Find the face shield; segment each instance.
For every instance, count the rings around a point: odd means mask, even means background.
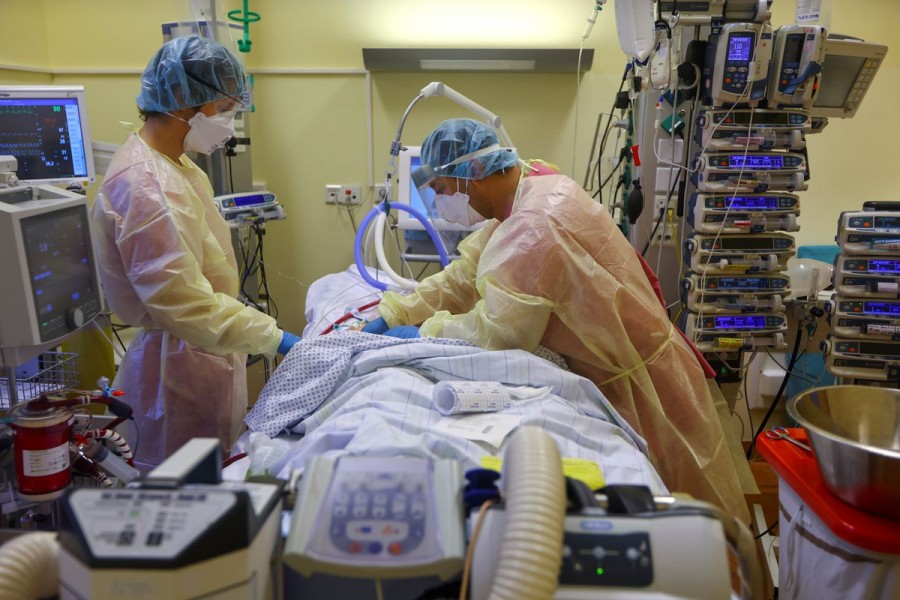
[[[435,192],[432,185],[435,180],[440,177],[469,180],[481,180],[484,169],[480,158],[496,152],[516,152],[511,148],[505,148],[496,143],[461,156],[451,162],[435,168],[428,164],[424,164],[412,171],[411,176],[413,182],[417,189],[424,204],[433,218],[437,216],[434,202]],[[470,176],[463,176],[456,173],[466,173]]]

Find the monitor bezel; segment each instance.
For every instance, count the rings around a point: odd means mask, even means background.
[[[96,182],[96,178],[92,142],[86,107],[86,98],[84,86],[26,86],[0,85],[0,98],[7,99],[38,99],[42,100],[53,99],[75,99],[78,107],[87,171],[87,176],[81,177],[34,179],[19,179],[22,183],[30,185],[69,185],[73,183],[83,185]]]
[[[836,39],[828,38],[825,43],[825,57],[823,67],[830,55],[865,59],[877,59],[881,61],[872,76],[869,84],[865,89],[855,108],[847,109],[847,97],[845,97],[840,107],[830,107],[818,106],[814,103],[809,112],[810,118],[852,118],[856,113],[870,89],[875,77],[880,69],[888,49],[887,45],[873,43],[852,39]],[[820,86],[827,83],[827,72],[823,70],[823,78]]]
[[[397,200],[402,203],[418,208],[411,200],[412,188],[412,179],[411,175],[413,158],[421,158],[421,146],[410,146],[402,148],[398,157],[398,176],[397,185],[398,189]],[[425,227],[421,222],[406,211],[397,210],[397,225],[399,229],[407,230],[425,231]],[[484,225],[480,224],[474,227],[468,227],[439,218],[435,218],[430,221],[437,231],[456,231],[471,232],[479,229]]]

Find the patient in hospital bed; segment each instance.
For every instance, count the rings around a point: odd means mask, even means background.
[[[487,351],[462,341],[438,338],[403,340],[353,331],[336,331],[319,336],[348,306],[363,306],[372,299],[366,296],[373,293],[352,269],[314,283],[307,301],[308,326],[305,339],[285,357],[245,420],[251,433],[242,439],[253,463],[263,464],[256,452],[279,457],[264,462],[267,472],[288,480],[293,471],[301,471],[312,456],[331,453],[372,456],[411,456],[459,459],[464,469],[497,465],[490,457],[501,456],[513,430],[524,425],[537,425],[553,436],[563,457],[595,486],[605,483],[646,484],[655,495],[667,492],[648,458],[646,444],[622,418],[592,382],[560,367],[562,360],[548,351],[543,358],[522,350]],[[435,384],[447,381],[495,381],[527,399],[511,399],[510,407],[498,412],[445,415],[436,408],[433,398]]]

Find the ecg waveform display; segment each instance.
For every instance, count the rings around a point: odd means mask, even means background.
[[[88,177],[88,172],[78,104],[75,98],[42,99],[0,98],[0,155],[10,155],[16,157],[18,164],[17,174],[20,180],[58,180]]]

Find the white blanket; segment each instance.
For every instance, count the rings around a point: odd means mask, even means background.
[[[564,458],[586,459],[598,463],[607,483],[645,484],[657,495],[667,491],[647,459],[645,443],[618,414],[593,383],[524,351],[489,352],[456,340],[436,339],[403,340],[349,331],[304,340],[291,351],[269,381],[246,421],[250,430],[273,436],[286,431],[302,436],[269,470],[286,479],[292,470],[302,470],[310,456],[333,453],[374,456],[424,456],[458,459],[466,470],[480,465],[484,456],[502,456],[509,436],[498,447],[454,434],[442,419],[461,417],[445,417],[432,405],[432,392],[435,382],[459,380],[496,381],[509,386],[550,387],[549,397],[521,404],[497,413],[515,418],[504,418],[504,423],[541,426],[555,439]]]

